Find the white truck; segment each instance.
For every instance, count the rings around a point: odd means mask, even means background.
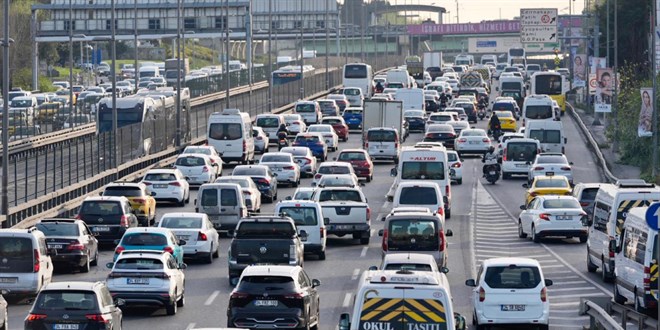
[[[322,210],[326,226],[327,234],[333,234],[342,237],[348,234],[352,234],[353,239],[359,239],[361,245],[367,245],[369,241],[371,227],[370,224],[371,211],[367,199],[360,188],[338,187],[326,187],[324,188],[318,188],[313,194],[311,200],[320,203]]]
[[[397,101],[379,101],[365,100],[363,105],[362,122],[362,131],[363,143],[369,129],[379,127],[395,128],[399,134],[400,142],[403,142],[405,135],[403,124],[404,123],[403,110],[403,102]],[[423,93],[420,89],[419,91]]]
[[[424,91],[421,89],[414,88],[416,89],[398,89],[395,95],[395,100],[403,102],[403,110],[425,110],[425,104]]]
[[[426,52],[424,53],[423,54],[423,62],[424,70],[426,70],[430,67],[437,67],[442,68],[443,64],[442,59],[442,52]]]

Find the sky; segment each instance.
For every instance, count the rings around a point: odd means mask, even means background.
[[[568,15],[569,11],[568,7],[571,0],[465,0],[389,0],[391,4],[418,4],[442,6],[448,11],[451,18],[451,23],[456,23],[456,4],[458,3],[459,23],[478,22],[485,20],[511,19],[519,14],[521,8],[557,8],[560,15]],[[572,11],[575,15],[581,13],[584,7],[585,0],[573,0]],[[426,13],[420,13],[422,19],[430,16]],[[445,23],[447,23],[447,15],[444,15]],[[436,21],[437,17],[430,17]]]

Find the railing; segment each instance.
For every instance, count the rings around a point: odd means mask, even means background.
[[[618,304],[612,301],[610,297],[597,297],[595,298],[581,298],[580,305],[580,315],[588,315],[590,319],[589,329],[622,330],[626,329],[630,321],[634,322],[637,330],[650,329],[657,329],[658,325],[658,321],[644,314],[637,312],[631,308],[623,305]]]

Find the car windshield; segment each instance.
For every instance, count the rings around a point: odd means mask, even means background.
[[[276,236],[288,238],[293,237],[296,232],[294,227],[288,222],[253,222],[247,221],[241,223],[236,231],[235,236],[237,238],[248,238],[271,237]]]
[[[97,304],[97,299],[96,294],[92,291],[62,290],[42,290],[39,294],[36,302],[35,303],[35,309],[40,310],[51,310],[74,311],[80,310],[83,311],[94,311],[98,309]]]
[[[318,169],[318,173],[323,174],[350,174],[351,172],[348,166],[322,166]]]
[[[40,231],[43,232],[45,236],[79,236],[79,227],[77,224],[67,223],[59,223],[56,222],[52,223],[39,223],[34,226]]]
[[[568,164],[567,160],[564,157],[560,156],[539,156],[536,162],[538,164]]]
[[[385,266],[385,270],[400,270],[421,271],[433,271],[433,268],[428,264],[424,264],[402,263],[390,263]]]
[[[399,199],[399,204],[404,205],[433,205],[438,204],[438,200],[435,189],[431,187],[413,187],[402,187]]]
[[[545,200],[543,203],[543,208],[548,209],[562,209],[566,208],[575,209],[580,209],[581,207],[578,201],[573,199],[553,199],[549,200]]]
[[[362,152],[341,152],[338,158],[339,161],[352,161],[357,160],[362,161],[366,160],[366,155]]]
[[[536,288],[541,282],[540,270],[534,266],[522,266],[510,265],[508,266],[492,266],[487,268],[484,277],[486,284],[493,289],[515,289]]]
[[[117,261],[114,266],[114,270],[159,270],[163,269],[163,264],[160,259],[150,258],[122,258]]]
[[[135,233],[131,234],[126,234],[122,239],[120,245],[125,246],[162,246],[168,244],[167,238],[163,234],[157,233]]]
[[[201,166],[205,166],[206,164],[205,159],[200,157],[197,157],[188,156],[184,157],[181,157],[176,160],[175,165],[180,166],[188,167]]]
[[[324,190],[320,192],[318,202],[333,201],[349,201],[362,202],[361,196],[359,192],[354,190]]]
[[[161,220],[160,227],[171,228],[188,228],[195,229],[202,228],[202,222],[203,224],[202,218],[198,217],[167,217]]]
[[[541,180],[536,180],[535,187],[536,188],[567,188],[569,187],[569,183],[565,180],[561,179],[543,179]]]
[[[266,154],[261,157],[260,162],[260,163],[273,162],[277,162],[288,163],[292,162],[291,157],[291,155],[272,155]]]
[[[122,215],[122,208],[119,202],[89,201],[91,202],[83,202],[81,207],[80,214],[93,215]]]
[[[265,176],[267,173],[266,169],[262,168],[246,167],[237,167],[233,170],[232,175],[243,175],[250,176],[254,175],[261,176]]]
[[[176,180],[176,176],[174,174],[170,173],[149,173],[145,175],[144,181],[174,181]]]
[[[294,197],[293,195],[293,200],[309,200],[313,194],[315,192],[312,190],[308,190],[304,191],[299,191],[295,192]]]
[[[139,197],[144,196],[143,191],[138,187],[113,186],[108,186],[110,187],[106,187],[103,193],[103,196],[116,196],[135,197]]]
[[[316,209],[313,207],[301,207],[297,206],[295,207],[283,207],[279,209],[280,215],[285,216],[292,218],[297,226],[314,226],[318,224],[318,221]]]
[[[438,237],[438,229],[434,220],[405,219],[390,220],[388,229],[391,234],[387,237],[390,242],[389,249],[392,251],[405,251],[436,250],[439,244]]]
[[[445,180],[444,162],[432,162],[410,161],[405,161],[402,166],[401,179],[404,180]]]
[[[600,188],[597,187],[593,188],[586,188],[582,191],[581,200],[582,201],[594,201],[596,197],[597,193],[599,189]]]

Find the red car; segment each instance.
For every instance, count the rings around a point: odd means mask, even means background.
[[[367,182],[371,182],[373,178],[374,169],[374,165],[369,154],[365,150],[359,149],[345,149],[339,153],[340,154],[336,157],[336,161],[341,162],[346,162],[350,163],[353,167],[355,174],[359,177],[365,177]]]
[[[333,126],[335,131],[338,136],[338,138],[345,142],[348,140],[349,134],[349,130],[348,126],[343,118],[339,116],[330,116],[328,117],[323,117],[321,124],[327,124]]]

